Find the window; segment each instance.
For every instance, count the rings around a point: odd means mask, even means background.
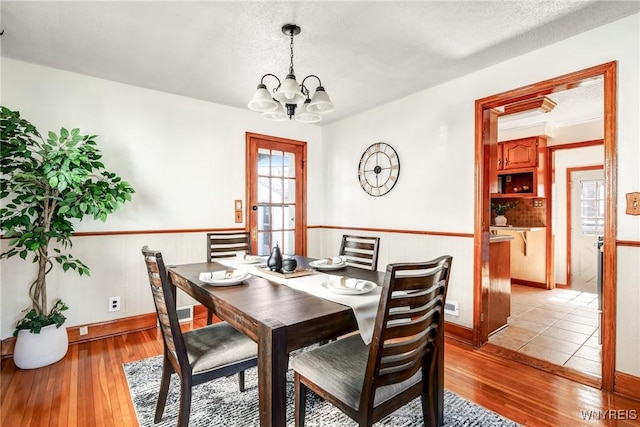
[[[592,180],[588,181],[581,181],[581,231],[583,236],[592,236],[603,235],[604,231],[604,217],[605,203],[604,199],[605,189],[603,180]]]

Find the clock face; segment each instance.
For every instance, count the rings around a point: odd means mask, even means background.
[[[395,150],[388,144],[380,142],[370,145],[364,152],[360,160],[358,171],[359,182],[364,191],[373,196],[378,197],[387,193],[393,188],[397,181],[400,171],[400,165],[399,158]]]

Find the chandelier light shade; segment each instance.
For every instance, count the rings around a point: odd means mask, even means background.
[[[266,88],[266,85],[260,83],[253,97],[249,103],[248,108],[253,111],[264,112],[276,110],[278,107],[278,102],[274,100],[272,96]]]
[[[298,121],[305,123],[314,123],[320,121],[322,115],[334,111],[334,106],[325,90],[319,77],[315,75],[307,75],[300,84],[296,79],[293,66],[293,42],[294,36],[300,34],[301,28],[294,24],[287,24],[282,27],[282,32],[290,37],[290,64],[288,73],[282,83],[276,75],[269,73],[263,76],[252,98],[248,104],[248,108],[253,111],[261,112],[264,118],[279,121],[293,118]],[[308,78],[313,78],[319,81],[313,96],[305,83]],[[270,92],[264,82],[266,77],[271,77],[277,81],[277,84]]]

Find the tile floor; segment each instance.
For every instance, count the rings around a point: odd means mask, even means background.
[[[555,289],[550,291],[513,284],[511,296],[511,315],[508,321],[508,326],[489,337],[489,342],[507,348],[535,357],[597,376],[601,376],[601,348],[598,337],[599,331],[598,304],[597,295],[568,289]]]

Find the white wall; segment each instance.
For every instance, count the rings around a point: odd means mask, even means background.
[[[309,158],[321,158],[321,127],[293,122],[271,122],[248,110],[228,107],[3,58],[1,68],[2,105],[18,111],[44,134],[49,130],[78,127],[83,133],[100,135],[97,140],[107,169],[120,175],[134,187],[133,201],[126,204],[105,223],[88,220],[78,224],[77,231],[168,230],[243,227],[234,223],[233,200],[245,198],[245,131],[307,141]],[[87,263],[91,269],[91,278],[80,277],[73,273],[61,274],[56,268],[48,277],[50,299],[61,297],[71,308],[67,313],[69,326],[152,312],[153,308],[140,252],[143,244],[162,250],[168,263],[204,261],[205,233],[172,234],[93,237],[73,238],[73,254]],[[27,290],[35,275],[35,265],[16,258],[1,261],[1,338],[10,336],[23,308],[29,305]],[[318,163],[310,162],[308,168],[308,220],[312,223],[322,222],[322,213],[321,186],[323,172]],[[122,296],[122,312],[107,313],[108,296]],[[2,239],[2,251],[6,250],[7,241]]]
[[[566,172],[568,168],[583,166],[604,165],[604,146],[593,146],[573,149],[561,150],[556,151],[554,157],[554,164],[555,174],[553,194],[554,198],[553,204],[554,208],[553,217],[555,238],[554,251],[555,277],[556,283],[563,284],[568,284],[567,273],[567,200],[567,187]]]
[[[442,231],[457,233],[472,233],[474,224],[474,101],[478,99],[611,61],[618,60],[618,122],[619,184],[618,202],[621,207],[625,192],[636,191],[640,188],[640,172],[638,168],[640,138],[638,126],[639,108],[639,15],[635,15],[580,35],[385,105],[325,127],[323,137],[325,164],[329,172],[326,182],[327,206],[333,207],[326,215],[327,225]],[[640,325],[638,306],[638,263],[624,263],[629,257],[618,259],[618,300],[629,298],[633,301],[618,305],[618,315],[625,323],[618,323],[616,362],[616,370],[640,376],[640,344],[637,333]],[[377,140],[393,145],[400,157],[401,171],[398,183],[388,195],[378,198],[367,196],[358,185],[356,170],[359,158],[366,147]],[[473,313],[473,280],[473,255],[454,257],[449,297],[460,299],[460,317],[454,321],[469,327]],[[618,215],[618,239],[640,240],[640,218],[627,216],[620,211]],[[406,254],[405,249],[414,239],[413,235],[393,234],[382,240],[381,245],[388,254]],[[449,239],[464,240],[456,237],[434,237],[420,240],[425,247],[439,241],[446,247]]]
[[[233,227],[232,200],[244,197],[244,153],[244,131],[250,131],[309,141],[309,225],[403,229],[470,234],[474,232],[474,103],[477,99],[617,59],[619,66],[618,97],[618,203],[622,207],[625,193],[640,190],[640,134],[637,123],[640,102],[639,15],[635,15],[566,40],[322,128],[291,123],[270,123],[249,112],[3,59],[2,67],[2,104],[21,111],[41,129],[75,126],[99,135],[107,166],[128,179],[138,192],[135,201],[104,224],[82,223],[80,230],[99,230],[216,227]],[[72,303],[69,325],[106,320],[106,296],[117,292],[126,297],[124,316],[152,311],[146,292],[138,250],[145,243],[161,245],[171,262],[187,262],[198,257],[203,237],[193,234],[144,236],[74,239],[92,266],[100,263],[90,281],[75,282],[74,278],[57,287],[58,295]],[[450,320],[470,327],[473,307],[473,239],[469,237],[443,237],[383,232],[381,264],[411,257],[430,257],[447,252],[455,256],[448,298],[460,300],[460,318]],[[624,248],[618,260],[618,317],[616,369],[640,377],[640,323],[637,248]],[[376,199],[363,193],[357,181],[357,164],[365,148],[378,140],[394,145],[401,159],[401,173],[396,187],[387,195]],[[26,283],[32,276],[21,271],[26,264],[11,260],[2,262],[2,338],[9,336],[20,308],[26,305]],[[323,256],[336,252],[336,230],[310,229],[310,256]],[[618,214],[618,239],[640,241],[640,217],[625,216],[621,208]],[[109,255],[101,262],[98,255],[102,249]],[[156,181],[165,191],[151,188]]]

